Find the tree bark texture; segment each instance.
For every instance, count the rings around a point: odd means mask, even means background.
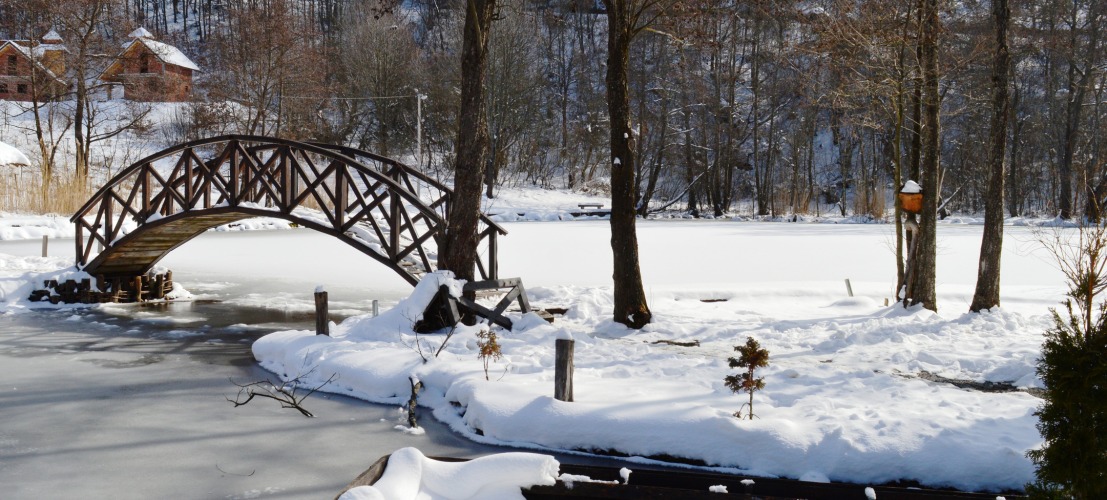
[[[936,292],[936,224],[937,206],[941,196],[939,187],[940,127],[939,74],[937,56],[938,37],[940,26],[937,0],[925,0],[921,42],[923,83],[922,99],[923,115],[921,181],[926,192],[920,217],[920,226],[915,273],[914,289],[910,291],[910,304],[921,304],[928,309],[937,311]]]
[[[634,32],[629,0],[603,0],[607,11],[609,31],[606,81],[610,128],[612,210],[610,220],[613,267],[614,320],[632,328],[641,328],[651,321],[652,315],[647,304],[639,264],[635,204],[635,161],[634,136],[630,126],[628,75],[628,59],[630,43]]]
[[[996,42],[992,73],[993,91],[993,111],[991,122],[989,163],[990,167],[990,180],[985,207],[985,219],[976,287],[970,310],[975,312],[1000,306],[1000,267],[1003,233],[1005,164],[1009,106],[1008,73],[1010,65],[1010,56],[1008,48],[1007,31],[1010,15],[1008,0],[993,0],[992,5]]]
[[[461,98],[455,166],[454,193],[450,202],[446,232],[440,243],[438,268],[452,270],[459,279],[473,280],[477,255],[479,214],[484,170],[489,152],[489,139],[484,87],[490,28],[495,10],[495,0],[467,0],[462,53]]]

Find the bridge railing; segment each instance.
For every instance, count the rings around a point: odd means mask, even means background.
[[[311,143],[318,146],[340,152],[369,166],[380,165],[380,170],[397,182],[426,201],[428,206],[436,211],[443,220],[448,219],[453,191],[438,180],[418,170],[396,160],[352,147],[317,143]],[[478,275],[487,280],[499,278],[497,257],[498,253],[498,236],[507,235],[507,230],[483,213],[479,217],[478,240],[478,255],[484,255],[484,260],[478,258],[476,263]]]
[[[452,191],[433,179],[392,159],[357,150],[255,136],[224,136],[177,145],[141,160],[120,172],[95,194],[71,219],[76,226],[76,263],[92,272],[124,252],[138,265],[151,266],[167,252],[210,226],[237,218],[266,215],[287,219],[339,237],[381,262],[388,264],[413,284],[421,274],[435,269],[437,248],[429,243],[443,237]],[[507,233],[498,224],[484,217],[481,235],[487,261],[478,263],[479,274],[486,279],[497,278],[496,237]],[[206,226],[200,223],[169,235],[147,230],[185,218],[212,222]],[[97,246],[107,249],[97,255]]]

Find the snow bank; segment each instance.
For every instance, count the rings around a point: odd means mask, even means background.
[[[517,331],[498,333],[505,359],[490,368],[492,382],[485,380],[473,329],[458,329],[438,357],[433,357],[445,335],[417,336],[409,330],[417,306],[405,303],[378,318],[354,317],[335,328],[335,337],[314,336],[309,332],[281,332],[264,337],[254,344],[254,354],[263,366],[287,379],[311,372],[304,382],[311,385],[338,374],[328,390],[383,403],[406,402],[412,375],[426,385],[419,404],[434,409],[434,416],[464,435],[481,442],[533,448],[614,451],[640,457],[668,455],[701,461],[719,469],[757,475],[872,483],[908,479],[930,486],[972,490],[1017,489],[1033,479],[1033,467],[1024,452],[1040,445],[1033,412],[1041,401],[1025,392],[985,393],[920,379],[922,371],[948,378],[1011,382],[1024,387],[1040,386],[1033,369],[1047,316],[1029,317],[1007,312],[942,316],[918,308],[909,310],[857,301],[829,305],[849,312],[829,319],[778,321],[756,314],[739,301],[692,305],[674,296],[654,296],[655,322],[641,331],[628,330],[605,319],[611,303],[609,292],[571,287],[534,288],[533,300],[571,306],[556,326],[516,314]],[[746,336],[756,337],[771,353],[765,389],[755,395],[755,421],[739,420],[732,415],[744,401],[722,384],[730,372],[726,359]],[[575,403],[553,400],[554,342],[569,335],[576,339]],[[433,278],[430,285],[420,284],[409,301],[422,305],[441,278]],[[701,342],[692,348],[652,343],[659,339]]]
[[[73,224],[69,222],[68,218],[56,215],[23,215],[0,212],[0,240],[14,240],[41,239],[42,235],[52,238],[72,238],[76,232]]]
[[[28,302],[28,298],[33,290],[47,280],[65,281],[70,279],[78,281],[92,276],[76,269],[69,258],[53,257],[38,257],[16,256],[0,254],[0,311],[14,311],[22,309],[32,304],[49,306],[49,303],[43,304]]]
[[[456,463],[436,461],[428,458],[415,448],[403,448],[391,454],[385,472],[375,485],[353,488],[342,495],[339,500],[373,500],[377,499],[398,500],[465,500],[469,499],[492,500],[508,500],[523,499],[521,488],[539,485],[552,485],[556,483],[560,464],[551,456],[528,453],[504,453]]]
[[[0,141],[0,166],[30,165],[31,163],[27,156],[13,146]]]

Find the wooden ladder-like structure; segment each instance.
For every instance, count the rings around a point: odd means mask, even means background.
[[[346,147],[305,143],[268,137],[229,135],[180,144],[144,158],[119,172],[73,215],[77,266],[103,282],[146,275],[166,254],[210,228],[254,217],[275,217],[331,235],[393,270],[413,285],[436,268],[438,243],[444,238],[452,191],[441,183],[393,159]],[[485,280],[498,280],[497,237],[508,232],[483,215],[477,273]]]

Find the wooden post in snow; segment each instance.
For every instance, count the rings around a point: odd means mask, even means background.
[[[570,338],[557,338],[555,345],[555,399],[562,401],[569,402],[573,402],[573,372],[574,340]]]
[[[44,258],[48,256],[48,235],[43,235],[42,238],[42,244],[41,253]]]
[[[317,335],[329,335],[329,322],[328,299],[328,295],[321,285],[316,288],[314,295],[316,310],[316,331]]]

